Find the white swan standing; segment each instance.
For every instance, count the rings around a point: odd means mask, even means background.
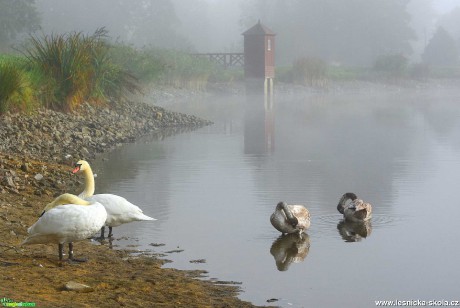
[[[107,217],[106,211],[100,203],[87,201],[71,194],[62,194],[46,206],[38,221],[33,224],[28,230],[28,237],[23,241],[22,245],[35,244],[44,244],[53,243],[58,244],[59,256],[61,262],[63,258],[63,249],[64,243],[69,243],[69,260],[76,261],[86,261],[73,258],[73,242],[87,239],[99,231],[104,224]]]
[[[344,194],[343,194],[337,206],[337,210],[342,213],[345,219],[352,222],[361,222],[366,221],[370,219],[372,215],[372,207],[370,203],[367,203],[362,200],[357,198],[356,194],[349,192]],[[347,203],[348,200],[351,200],[351,202]]]
[[[310,227],[310,214],[308,210],[302,205],[289,205],[284,202],[279,202],[276,207],[275,212],[271,215],[270,220],[271,224],[279,231],[284,234],[297,233],[300,235],[307,229]]]
[[[81,160],[76,163],[72,173],[83,173],[85,180],[85,188],[82,193],[79,194],[79,197],[89,201],[101,203],[105,208],[107,213],[107,218],[105,223],[101,230],[101,238],[104,238],[105,226],[109,226],[109,232],[108,237],[112,237],[112,228],[125,223],[136,221],[157,220],[142,213],[144,212],[137,206],[131,203],[124,198],[120,196],[112,194],[98,194],[94,195],[95,187],[94,176],[91,168],[88,162],[84,160]]]

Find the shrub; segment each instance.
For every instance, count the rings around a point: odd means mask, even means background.
[[[31,36],[31,45],[24,53],[31,64],[33,69],[38,71],[37,75],[41,77],[40,93],[45,105],[54,109],[70,110],[87,100],[94,101],[107,101],[110,96],[116,99],[121,97],[125,90],[132,91],[138,90],[135,78],[112,61],[109,52],[109,47],[105,40],[107,32],[102,28],[95,31],[93,35],[88,36],[79,32],[57,35],[45,35],[41,38]]]
[[[411,78],[418,79],[426,79],[430,74],[430,67],[425,63],[415,63],[410,66],[409,71]]]
[[[384,55],[380,56],[376,59],[374,63],[373,70],[384,75],[386,77],[401,77],[406,73],[408,64],[408,59],[404,56],[400,54],[396,54],[392,55]]]
[[[292,82],[300,84],[310,86],[323,85],[326,79],[327,68],[327,64],[323,60],[316,58],[304,58],[299,59],[294,62],[291,74]]]
[[[34,91],[32,87],[30,79],[27,73],[24,69],[24,63],[20,58],[16,57],[6,58],[4,55],[0,60],[0,113],[8,111],[31,111],[35,104]]]

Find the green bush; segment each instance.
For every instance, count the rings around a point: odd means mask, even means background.
[[[328,67],[326,63],[322,60],[318,58],[306,57],[295,60],[292,67],[289,71],[283,70],[279,71],[284,73],[282,73],[281,78],[288,82],[296,83],[307,86],[324,86],[327,82],[327,73]]]
[[[185,88],[195,90],[202,90],[205,88],[210,76],[214,69],[214,65],[206,59],[192,56],[192,55],[186,53],[175,51],[167,51],[166,50],[158,52],[159,58],[163,64],[165,69],[159,76],[161,82],[165,84],[175,86],[173,87]]]
[[[130,46],[120,44],[116,44],[112,46],[110,53],[113,60],[126,70],[128,70],[144,84],[156,83],[195,90],[200,90],[204,88],[212,74],[216,74],[216,68],[211,62],[206,59],[194,57],[194,56],[184,52],[164,49],[148,48],[136,49]]]
[[[409,73],[411,78],[418,79],[426,79],[430,74],[430,67],[425,63],[414,63],[416,64],[412,64],[409,68]]]
[[[54,109],[71,110],[85,101],[107,101],[111,98],[119,99],[125,90],[132,91],[137,90],[136,78],[112,61],[109,52],[109,46],[105,40],[107,32],[103,28],[95,31],[93,35],[85,35],[79,32],[57,35],[45,35],[41,37],[31,37],[29,47],[24,53],[30,63],[32,68],[41,81],[39,86],[41,99],[46,106]]]
[[[154,49],[142,48],[144,49],[135,49],[134,47],[118,43],[111,46],[110,52],[110,56],[114,62],[121,66],[125,71],[129,71],[132,75],[136,76],[142,83],[149,83],[158,80],[159,76],[165,69],[165,65],[162,60]]]
[[[31,111],[36,103],[34,95],[34,90],[29,76],[24,67],[24,60],[18,57],[2,55],[0,58],[0,113],[8,111]]]
[[[378,73],[380,73],[384,77],[399,77],[404,76],[407,71],[408,65],[408,59],[404,56],[400,54],[395,54],[391,55],[383,55],[378,57],[375,61],[373,66],[373,70]]]

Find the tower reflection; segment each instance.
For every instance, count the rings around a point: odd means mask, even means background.
[[[258,86],[255,84],[251,84],[246,86],[246,102],[244,128],[244,148],[245,154],[263,155],[274,151],[275,147],[275,115],[273,93],[272,91],[268,93],[264,91],[263,84]]]

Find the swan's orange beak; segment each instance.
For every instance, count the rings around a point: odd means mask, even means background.
[[[73,175],[74,174],[80,171],[81,164],[80,166],[78,163],[72,171]]]

